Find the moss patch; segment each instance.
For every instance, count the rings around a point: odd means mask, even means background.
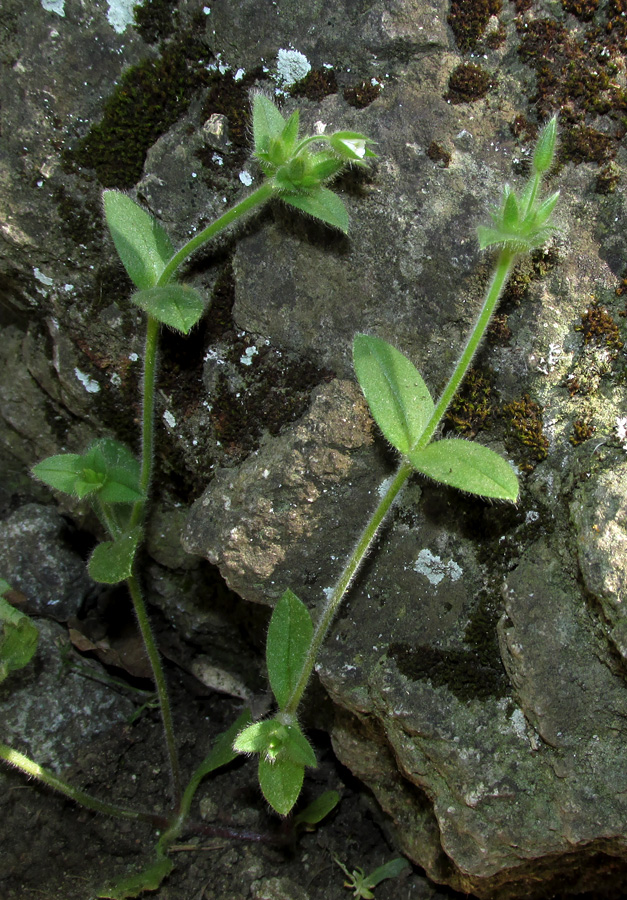
[[[472,437],[487,426],[491,417],[495,410],[492,380],[490,372],[471,368],[468,372],[459,391],[452,402],[446,414],[445,423],[466,436]]]
[[[479,65],[468,63],[457,66],[449,76],[448,85],[448,91],[443,98],[454,104],[473,102],[486,96],[489,90],[495,86],[496,80],[484,69]]]
[[[504,413],[509,420],[509,433],[508,448],[516,452],[519,459],[519,465],[522,470],[529,472],[533,470],[536,464],[546,458],[549,444],[548,440],[543,432],[542,407],[534,401],[527,394],[503,407]]]
[[[458,48],[463,52],[474,51],[483,37],[490,17],[500,13],[502,6],[502,0],[452,0],[450,10],[447,21],[453,31]]]
[[[373,102],[379,94],[381,90],[380,84],[374,80],[367,80],[355,85],[346,87],[343,92],[343,96],[347,103],[355,108],[360,109],[365,108]]]
[[[191,30],[163,48],[162,53],[157,59],[147,59],[125,72],[117,88],[105,103],[102,120],[91,128],[75,149],[64,153],[64,163],[93,169],[102,187],[126,189],[131,188],[141,176],[147,152],[154,142],[174,124],[186,110],[195,91],[208,84],[216,76],[206,70],[212,56],[205,44]]]
[[[327,96],[337,93],[338,89],[337,81],[334,73],[332,69],[311,69],[304,78],[291,87],[289,92],[292,97],[303,97],[316,102],[320,102]]]

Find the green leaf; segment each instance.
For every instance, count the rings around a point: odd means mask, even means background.
[[[256,93],[253,98],[253,135],[255,152],[267,152],[271,139],[279,138],[282,134],[286,125],[285,120],[274,103],[263,93]]]
[[[101,439],[93,444],[82,459],[84,469],[98,473],[104,476],[104,483],[99,493],[99,497],[103,503],[133,503],[141,500],[145,497],[139,485],[140,471],[139,462],[126,446],[112,439]]]
[[[265,798],[275,811],[281,815],[287,815],[293,807],[297,800],[301,790],[304,778],[304,766],[293,761],[289,757],[281,756],[270,762],[266,757],[260,756],[258,774],[260,786]]]
[[[138,526],[112,541],[104,542],[95,547],[88,564],[88,572],[93,580],[105,584],[115,584],[125,580],[131,576],[135,554],[142,537],[142,528]]]
[[[364,885],[369,889],[373,888],[381,882],[386,879],[397,877],[411,867],[408,860],[404,858],[396,858],[372,871],[364,880]]]
[[[373,417],[387,440],[403,454],[408,453],[422,433],[434,409],[434,404],[426,385],[412,362],[392,346],[379,338],[358,334],[355,338],[353,346],[354,365],[357,377]]]
[[[294,817],[294,825],[314,825],[318,823],[323,819],[336,807],[340,800],[340,796],[338,791],[330,790],[325,792],[316,799]]]
[[[24,667],[30,662],[37,648],[38,636],[38,630],[29,617],[11,605],[4,597],[0,595],[0,683],[6,679],[10,672]],[[3,580],[1,593],[4,594],[11,590],[10,586]]]
[[[158,321],[187,335],[191,329],[200,319],[204,311],[204,301],[198,292],[186,285],[175,283],[171,283],[167,285],[154,287],[134,293],[131,297],[131,301]]]
[[[76,454],[60,454],[44,459],[32,468],[32,474],[39,480],[56,490],[69,494],[76,494],[76,483],[83,469],[83,457]]]
[[[309,191],[295,194],[280,194],[281,198],[290,205],[346,233],[349,227],[349,220],[346,208],[342,200],[330,190],[321,186],[319,186]]]
[[[408,458],[415,469],[439,482],[485,497],[517,501],[519,487],[517,476],[512,466],[494,451],[479,444],[461,439],[444,439],[430,444],[425,448],[408,454]]]
[[[143,290],[154,286],[174,252],[171,242],[164,228],[144,210],[123,193],[113,190],[105,190],[103,196],[106,220],[118,254],[130,278],[137,287]]]
[[[287,589],[277,603],[272,615],[269,627],[266,646],[266,659],[270,684],[280,709],[286,705],[296,686],[305,662],[312,638],[313,628],[311,617],[306,607],[292,591]]]
[[[97,898],[108,898],[108,900],[125,900],[138,897],[143,891],[154,891],[158,889],[164,880],[174,869],[174,864],[166,857],[161,857],[140,872],[125,876],[109,888],[97,893]]]
[[[311,767],[317,767],[317,762],[314,750],[300,728],[297,724],[283,726],[284,730],[280,735],[282,743],[281,751],[281,756],[284,754],[296,763]]]
[[[295,146],[298,138],[299,124],[299,111],[295,110],[290,117],[285,126],[281,134],[281,139],[287,152],[289,153],[293,152]]]

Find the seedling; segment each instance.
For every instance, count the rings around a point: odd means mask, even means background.
[[[162,718],[172,785],[172,811],[159,815],[116,807],[78,790],[2,743],[0,757],[87,807],[113,816],[149,822],[162,831],[151,864],[98,895],[119,900],[155,889],[174,867],[167,853],[183,831],[192,827],[189,820],[192,801],[203,778],[241,753],[259,753],[258,773],[261,789],[269,804],[283,816],[292,810],[300,793],[306,767],[317,765],[314,751],[298,723],[298,710],[322,644],[339,607],[398,494],[414,472],[479,496],[510,501],[518,498],[518,479],[512,465],[488,448],[459,439],[435,440],[438,429],[470,366],[518,257],[542,245],[554,230],[550,220],[559,194],[540,200],[541,179],[551,166],[556,146],[556,119],[551,119],[542,132],[534,154],[530,179],[520,195],[507,185],[491,227],[479,229],[480,247],[499,247],[493,277],[479,316],[441,397],[435,402],[413,363],[380,338],[358,333],[353,344],[354,369],[372,414],[384,437],[400,455],[398,468],[365,525],[339,579],[314,621],[296,594],[288,588],[277,603],[270,621],[266,649],[267,670],[278,710],[271,718],[252,723],[247,711],[220,738],[184,788],[164,673],[151,629],[136,567],[137,550],[141,546],[152,475],[156,354],[162,324],[187,334],[204,313],[204,300],[193,288],[174,280],[182,264],[202,245],[254,208],[275,197],[344,232],[349,224],[343,201],[325,185],[347,164],[362,165],[373,155],[368,138],[354,131],[300,138],[297,111],[287,121],[270,100],[258,93],[253,100],[254,151],[266,178],[256,190],[175,252],[165,229],[127,196],[116,191],[104,191],[104,214],[120,259],[137,289],[130,300],[147,313],[142,402],[142,449],[139,461],[124,445],[110,439],[99,440],[83,454],[59,454],[36,465],[34,475],[51,487],[91,503],[110,539],[97,546],[89,562],[90,575],[106,585],[126,581],[152,668]],[[348,874],[356,897],[372,897],[371,889],[381,880],[398,874],[401,861],[395,860],[365,877],[360,869]],[[314,824],[336,804],[337,796],[329,793],[296,817],[299,825]]]
[[[518,257],[542,245],[555,229],[549,222],[559,194],[540,200],[541,179],[550,167],[555,153],[557,125],[555,117],[543,128],[534,154],[530,179],[519,196],[507,185],[491,227],[479,229],[480,248],[499,246],[493,278],[473,329],[439,400],[435,403],[424,381],[411,361],[382,339],[358,333],[352,346],[355,371],[373,417],[384,436],[400,455],[399,465],[367,523],[334,589],[330,592],[314,624],[308,610],[292,590],[286,590],[277,603],[270,622],[266,651],[268,674],[279,712],[271,719],[252,724],[239,735],[234,746],[239,753],[259,753],[259,781],[266,799],[279,813],[287,814],[300,794],[305,766],[316,764],[313,750],[298,726],[298,709],[314,667],[315,661],[337,611],[393,503],[414,471],[441,483],[484,497],[516,502],[519,489],[517,475],[511,464],[487,447],[461,439],[433,440],[447,409],[459,389],[480,344]]]
[[[334,860],[348,878],[343,885],[352,890],[354,897],[366,900],[374,900],[373,889],[384,880],[399,876],[410,868],[408,861],[402,857],[394,859],[372,871],[369,875],[365,875],[363,869],[358,867],[350,872],[337,856],[334,856]]]
[[[342,199],[325,185],[348,165],[363,165],[374,156],[367,136],[349,131],[300,137],[298,110],[287,121],[272,101],[259,92],[253,99],[254,153],[265,176],[259,187],[176,251],[163,226],[124,193],[108,189],[103,196],[105,218],[117,253],[136,289],[130,300],[147,314],[147,321],[142,388],[141,457],[137,460],[127,447],[113,439],[98,440],[83,454],[63,453],[44,460],[34,467],[33,475],[55,490],[89,501],[110,538],[96,547],[87,565],[92,579],[108,585],[126,581],[152,670],[161,713],[171,780],[173,813],[154,815],[116,807],[78,790],[1,742],[0,758],[91,809],[118,817],[150,822],[162,830],[152,864],[102,893],[99,897],[122,898],[138,896],[144,890],[155,890],[173,867],[167,851],[187,825],[193,797],[204,776],[234,759],[233,740],[251,720],[248,711],[222,736],[187,785],[183,787],[173,721],[163,668],[152,632],[136,567],[136,554],[142,543],[153,470],[155,379],[159,334],[163,324],[187,335],[204,313],[205,301],[195,289],[176,280],[181,266],[201,247],[241,217],[275,197],[345,233],[348,229],[348,215]],[[0,646],[0,678],[26,663],[34,653],[37,632],[31,622],[0,597],[0,620],[5,624]],[[302,812],[301,826],[319,821],[338,801],[331,791],[320,799],[321,806]],[[300,738],[301,763],[315,765],[315,759],[304,736]]]

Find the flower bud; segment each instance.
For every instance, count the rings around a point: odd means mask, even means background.
[[[539,137],[533,157],[533,168],[537,174],[541,174],[549,170],[552,164],[556,147],[557,131],[557,116],[553,116],[551,120],[544,127]]]

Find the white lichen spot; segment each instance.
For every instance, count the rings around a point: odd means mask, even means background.
[[[518,737],[526,741],[527,739],[527,725],[526,720],[522,711],[520,708],[516,708],[512,713],[510,717],[510,723],[513,730]]]
[[[257,347],[253,345],[247,348],[244,353],[240,358],[240,363],[247,366],[250,366],[255,355],[259,354],[258,353]]]
[[[444,563],[439,555],[435,555],[427,548],[421,550],[415,562],[413,567],[416,572],[425,576],[430,582],[434,586],[440,583],[445,577],[449,577],[453,582],[457,581],[463,573],[461,568],[453,559]]]
[[[163,414],[163,418],[166,423],[171,429],[175,428],[176,424],[176,420],[173,414],[167,409]]]
[[[239,179],[245,186],[249,186],[253,183],[253,178],[251,174],[246,170],[244,170],[239,173]]]
[[[108,0],[108,7],[107,18],[109,23],[116,33],[121,34],[126,30],[127,26],[133,23],[134,19],[134,8],[136,4],[136,0]]]
[[[128,357],[129,361],[133,362],[137,362],[139,358],[138,354],[134,352],[131,352]]]
[[[242,80],[245,74],[245,69],[241,68],[239,68],[236,72],[233,78],[235,82],[238,82]]]
[[[65,17],[65,0],[41,0],[41,4],[43,9],[47,11],[53,12],[62,17]]]
[[[39,268],[35,267],[34,266],[33,271],[35,277],[38,281],[46,286],[51,286],[54,284],[54,280],[41,272]]]
[[[214,153],[212,157],[212,162],[220,166],[224,166],[224,159],[220,154],[216,153]]]
[[[277,80],[280,91],[303,79],[311,69],[311,65],[305,56],[297,50],[293,50],[279,49],[277,60]]]
[[[618,439],[622,442],[622,449],[627,451],[627,416],[623,417],[617,417],[615,426]]]
[[[526,524],[534,522],[539,519],[539,515],[538,511],[534,510],[530,510],[526,513],[525,520]]]
[[[110,379],[110,383],[115,386],[118,387],[122,384],[122,380],[120,376],[117,372],[115,372],[111,375]]]
[[[100,386],[98,382],[87,374],[75,367],[74,372],[76,377],[88,393],[98,393],[100,390]]]

